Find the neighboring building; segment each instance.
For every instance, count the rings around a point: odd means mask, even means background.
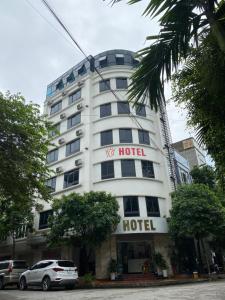
[[[190,166],[188,160],[186,159],[176,151],[174,151],[174,161],[176,173],[176,180],[177,184],[187,184],[192,182],[192,181],[190,173]]]
[[[147,259],[152,266],[154,252],[157,251],[163,254],[169,265],[168,228],[166,219],[169,215],[171,204],[170,193],[173,188],[174,178],[173,159],[168,155],[170,147],[168,143],[169,132],[165,109],[157,113],[150,109],[148,102],[135,109],[127,101],[127,88],[130,82],[130,78],[138,62],[135,57],[133,52],[122,50],[111,50],[90,58],[91,62],[84,60],[78,64],[48,86],[44,110],[49,120],[54,123],[59,135],[54,131],[50,132],[55,145],[50,148],[47,157],[48,166],[57,173],[49,180],[48,184],[55,198],[73,192],[81,193],[91,191],[102,191],[111,192],[118,199],[121,222],[109,241],[105,242],[97,252],[93,260],[96,266],[96,278],[107,278],[108,264],[111,257],[116,258],[123,268],[123,273],[135,273],[142,272],[142,266]],[[50,203],[43,203],[44,207],[43,211],[36,214],[34,224],[35,232],[16,240],[17,257],[28,259],[31,263],[40,259],[55,258],[65,258],[72,259],[79,265],[79,249],[63,246],[53,250],[47,249],[44,236],[48,227],[48,216],[52,213]],[[10,241],[6,240],[0,247],[0,258],[6,257],[9,253],[9,245]],[[104,81],[98,75],[95,68],[103,75]],[[117,98],[109,89],[116,90]]]
[[[192,138],[185,139],[172,144],[172,147],[184,157],[189,163],[191,169],[195,166],[199,166],[207,164],[206,163],[206,161],[203,149],[202,150],[195,139],[191,137]]]

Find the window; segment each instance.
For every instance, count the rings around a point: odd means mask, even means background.
[[[132,130],[130,129],[119,129],[119,135],[120,143],[131,143],[133,142],[132,135]]]
[[[153,178],[155,177],[154,173],[153,162],[145,160],[143,160],[141,161],[142,167],[142,171],[143,177]]]
[[[47,154],[47,163],[50,163],[58,160],[58,149],[55,149],[51,151]]]
[[[118,114],[129,114],[130,112],[129,103],[126,101],[121,102],[123,101],[117,103],[118,110]]]
[[[141,116],[146,117],[146,109],[144,104],[139,104],[136,108],[136,115],[137,115]]]
[[[113,141],[112,130],[109,130],[101,132],[101,146],[113,144]]]
[[[100,68],[102,68],[107,67],[108,63],[107,58],[106,56],[99,58],[99,64]]]
[[[62,108],[62,101],[60,101],[52,105],[50,110],[50,114],[53,114],[61,110]]]
[[[127,78],[116,78],[116,88],[119,89],[127,89],[128,85],[127,82]]]
[[[99,82],[99,88],[100,92],[107,91],[105,90],[110,90],[110,79],[105,79],[107,80],[103,80]]]
[[[76,90],[74,93],[73,92],[70,96],[69,94],[69,104],[71,104],[75,102],[81,98],[81,89]]]
[[[67,123],[67,129],[69,129],[77,125],[81,122],[81,113],[76,113],[76,114],[68,118]]]
[[[46,186],[49,187],[50,191],[53,192],[55,191],[56,187],[56,177],[53,177],[49,179],[46,181]]]
[[[56,87],[56,91],[57,89],[60,90],[64,88],[64,85],[62,79],[57,83]]]
[[[134,177],[136,176],[135,167],[135,161],[133,160],[129,160],[130,159],[126,160],[121,160],[121,167],[122,177]]]
[[[73,170],[72,170],[68,172],[64,173],[64,188],[65,188],[75,185],[79,184],[79,169],[75,169]]]
[[[130,217],[139,216],[139,208],[138,197],[136,196],[125,196],[123,197],[124,211],[124,216],[126,217]]]
[[[100,118],[107,117],[105,116],[110,116],[111,114],[111,103],[106,103],[108,104],[104,104],[100,105]]]
[[[160,212],[159,208],[158,199],[157,197],[145,197],[146,201],[147,215],[150,217],[160,217]]]
[[[54,129],[50,130],[49,135],[49,137],[53,137],[59,134],[60,134],[60,123],[54,125]]]
[[[48,228],[48,219],[53,213],[53,211],[51,210],[46,210],[48,211],[44,211],[40,213],[39,225],[39,229],[43,229]]]
[[[141,144],[145,144],[150,145],[150,143],[149,132],[145,130],[138,130],[139,142]]]
[[[78,68],[78,75],[82,76],[83,75],[87,72],[86,69],[85,65],[83,64],[79,70]]]
[[[115,178],[114,177],[114,162],[112,161],[107,161],[102,163],[101,164],[101,179]]]
[[[77,139],[71,142],[66,145],[66,156],[68,156],[72,154],[80,151],[80,139]]]
[[[67,79],[67,83],[72,83],[75,79],[74,73],[72,71],[71,74],[67,77],[66,81]]]
[[[183,172],[181,172],[181,176],[182,180],[181,179],[182,183],[187,183],[187,174]]]
[[[124,65],[124,55],[122,54],[116,54],[116,64],[119,65]]]

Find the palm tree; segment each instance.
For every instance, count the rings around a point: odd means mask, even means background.
[[[221,51],[225,53],[225,0],[150,0],[142,15],[156,17],[160,16],[159,20],[161,29],[158,35],[154,36],[148,36],[146,40],[154,41],[151,45],[139,51],[137,55],[140,59],[140,63],[137,69],[132,76],[132,82],[129,88],[129,99],[137,103],[143,102],[146,96],[149,98],[151,108],[157,109],[165,101],[164,94],[164,82],[170,80],[174,71],[176,71],[180,63],[185,61],[193,47],[198,47],[204,37],[209,35],[213,35]],[[128,4],[134,4],[143,0],[129,0]],[[112,0],[111,3],[113,4],[123,0]]]

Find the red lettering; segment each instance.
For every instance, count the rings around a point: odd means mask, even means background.
[[[137,151],[137,156],[141,156],[141,149],[139,148],[137,148],[136,153]]]
[[[124,155],[124,148],[119,148],[119,155]]]
[[[130,155],[131,151],[130,153],[130,148],[125,148],[125,151],[126,155]]]
[[[132,152],[132,155],[135,155],[135,148],[131,148]]]
[[[146,156],[144,152],[144,149],[141,149],[142,156]]]

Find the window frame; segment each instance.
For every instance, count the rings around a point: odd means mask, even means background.
[[[67,118],[67,129],[73,128],[74,127],[81,123],[81,112],[76,112],[76,113],[72,115]],[[79,122],[78,122],[74,124],[72,124],[73,120],[73,118],[77,118],[75,117],[79,116]]]
[[[114,161],[112,160],[107,161],[101,162],[101,178],[102,180],[106,179],[115,178],[114,163]],[[104,171],[103,170],[105,166],[107,172],[102,172]],[[110,170],[111,168],[111,172],[108,172]]]
[[[149,217],[160,217],[160,209],[159,204],[158,197],[149,196],[145,196],[146,208],[148,218]],[[154,209],[152,210],[147,209],[150,208],[148,204],[150,200],[151,198],[152,204],[151,202],[151,207]],[[156,203],[152,203],[155,201],[157,201]]]
[[[69,95],[68,102],[69,105],[74,103],[78,101],[80,98],[81,100],[81,88],[78,89],[74,91],[74,92]]]
[[[135,108],[136,114],[137,116],[146,117],[146,105],[144,104],[138,104],[140,105],[136,106],[136,110]]]
[[[50,115],[52,115],[62,110],[62,100],[61,100],[59,101],[58,101],[50,106]],[[55,109],[53,112],[53,108],[56,108],[54,107],[58,107],[56,111]]]
[[[131,143],[131,144],[133,143],[133,139],[132,130],[131,128],[119,128],[119,142],[122,143]],[[129,135],[127,135],[124,133],[125,131],[129,132]],[[129,137],[130,138],[126,140],[125,137]]]
[[[109,77],[108,79],[106,79],[99,81],[99,92],[102,92],[107,91],[111,89],[110,81]]]
[[[78,139],[75,139],[66,144],[66,151],[65,156],[67,157],[75,153],[81,152],[80,151],[80,138],[76,138]],[[71,151],[71,146],[76,143],[79,143],[79,149],[77,150]]]
[[[142,129],[138,129],[138,134],[139,144],[146,145],[150,145],[150,140],[149,131]],[[146,136],[148,137],[146,141]],[[141,140],[141,139],[143,139],[142,143]],[[142,135],[143,137],[140,136]]]
[[[124,217],[139,217],[140,215],[139,199],[138,196],[123,196],[123,205]],[[137,209],[138,210],[133,210],[134,205],[133,204],[135,203],[132,203],[133,200],[137,201],[136,203]],[[130,204],[129,202],[130,210],[130,211],[127,210],[127,206],[128,206],[126,202],[129,201],[130,201]],[[130,200],[132,200],[131,202]]]
[[[121,160],[121,176],[124,177],[136,177],[136,175],[135,160],[133,159],[125,159]],[[129,166],[128,166],[125,164],[129,162],[130,164],[131,162],[133,163]],[[132,172],[131,172],[128,174],[127,175],[128,171],[130,167],[130,171],[132,168]]]
[[[46,158],[47,164],[54,163],[52,162],[58,161],[58,148],[56,148],[52,150],[47,153],[47,157]],[[49,161],[48,159],[48,155],[53,153],[57,153],[55,154],[57,155],[54,154],[54,160]]]
[[[100,118],[102,118],[107,117],[112,115],[111,102],[103,104],[100,105]],[[105,107],[109,107],[109,109],[107,108],[104,112],[103,108]],[[105,112],[106,110],[106,114]]]
[[[101,131],[100,134],[100,144],[101,146],[112,145],[113,143],[113,130],[111,129],[109,130]],[[110,133],[111,134],[110,139],[110,143],[103,142],[104,137],[103,135],[107,133]]]
[[[146,160],[141,160],[142,174],[143,177],[148,178],[155,178],[154,165],[152,161]],[[143,164],[149,164],[149,166],[143,166],[145,165]],[[148,168],[147,167],[148,167],[150,166],[150,168],[149,167],[148,169],[149,170],[144,170]],[[150,169],[151,169],[152,172],[149,172]],[[149,174],[151,174],[150,176],[146,176]]]
[[[60,134],[60,130],[61,124],[60,122],[58,123],[57,123],[53,125],[54,129],[50,130],[49,135],[50,138],[54,137]]]
[[[117,77],[116,80],[116,89],[127,89],[128,87],[128,81],[127,77]]]
[[[69,187],[74,186],[79,184],[79,169],[77,168],[75,169],[73,169],[64,173],[63,189],[64,187],[64,189]],[[76,173],[77,177],[77,180],[70,184],[70,183],[67,182],[70,180],[64,180],[67,178],[65,178],[66,176],[70,176],[72,173],[74,177]],[[76,182],[75,184],[73,183]]]
[[[118,102],[117,103],[117,109],[118,115],[126,114],[130,114],[130,109],[129,102],[127,101],[120,101]],[[123,105],[126,105],[126,109],[124,110],[123,108],[121,111],[121,109]],[[125,111],[128,107],[128,109],[125,113]]]
[[[57,176],[53,176],[55,177],[52,177],[46,180],[46,185],[50,190],[52,192],[50,193],[55,192],[56,188],[56,184]],[[48,186],[48,182],[54,183],[52,187],[52,183],[50,186],[49,184]]]
[[[51,216],[53,214],[53,210],[51,209],[47,210],[46,210],[39,213],[39,230],[49,228],[48,224],[48,220],[49,216]],[[47,212],[47,216],[46,223],[43,223],[41,226],[41,220],[43,217],[45,222],[45,220],[46,216],[45,219],[43,216],[42,218],[40,217],[45,215],[43,214],[46,214]]]

